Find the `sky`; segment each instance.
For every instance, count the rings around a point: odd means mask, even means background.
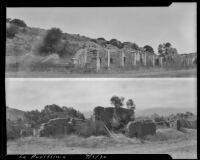
[[[11,79],[6,79],[6,105],[10,107],[22,110],[27,111],[38,109],[39,110],[43,109],[45,105],[52,104],[56,104],[62,106],[72,107],[79,110],[83,112],[92,111],[95,106],[111,107],[110,98],[115,95],[118,96],[122,96],[127,100],[130,98],[134,100],[137,110],[141,110],[158,107],[171,107],[196,108],[197,104],[196,99],[197,96],[196,91],[196,78],[183,78],[179,79],[173,78],[167,78],[163,79],[158,78],[154,79],[155,78],[134,79],[130,78],[118,79],[103,79],[105,78],[99,79],[92,78],[86,79],[82,78],[78,79],[72,78],[64,79],[60,78],[56,79],[52,78],[48,79],[42,79],[38,78],[34,79],[30,78],[19,78],[15,79],[9,78]]]
[[[108,40],[115,38],[123,42],[128,41],[137,43],[141,47],[148,45],[152,46],[155,52],[157,53],[158,44],[169,42],[177,49],[179,53],[187,53],[196,52],[197,23],[196,22],[196,3],[190,3],[174,3],[169,7],[116,7],[118,8],[110,7],[96,7],[90,8],[84,7],[78,8],[74,7],[50,8],[7,8],[7,17],[12,18],[18,18],[24,20],[28,26],[49,29],[52,27],[59,27],[64,33],[78,34],[93,38],[103,37]]]

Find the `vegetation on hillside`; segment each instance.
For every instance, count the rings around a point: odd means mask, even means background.
[[[84,73],[93,72],[89,69],[79,69],[73,68],[72,58],[79,50],[88,46],[95,46],[105,48],[105,47],[110,48],[115,50],[120,49],[147,51],[151,53],[156,53],[152,46],[146,44],[143,48],[134,42],[122,42],[118,39],[114,38],[107,40],[103,37],[101,37],[94,39],[79,35],[80,34],[73,34],[65,33],[59,28],[52,28],[48,30],[37,28],[32,28],[27,25],[23,20],[18,19],[14,19],[6,18],[6,26],[6,55],[10,57],[6,57],[6,71],[16,72],[25,71],[43,71],[41,72],[48,71],[68,72],[70,73],[75,72]],[[184,64],[176,48],[169,42],[158,45],[158,54],[163,57],[163,63],[162,68],[168,70],[170,69],[175,70],[186,68],[191,68],[196,66],[196,64],[188,66]],[[124,72],[133,69],[133,67],[129,67],[111,69],[118,74],[122,71]],[[51,57],[56,57],[55,63],[51,63],[50,61],[46,62],[49,57],[53,61]],[[138,66],[134,66],[134,70],[141,70],[142,68],[139,64]],[[102,69],[102,73],[104,73],[103,68]],[[106,70],[105,73],[110,72]],[[155,62],[158,64],[158,61]],[[150,71],[150,68],[147,69]],[[27,63],[31,62],[31,64]],[[23,64],[27,64],[26,66]]]
[[[35,110],[29,111],[25,113],[25,118],[29,124],[31,124],[33,128],[35,128],[39,127],[42,123],[46,123],[47,122],[51,119],[56,118],[68,118],[73,117],[83,119],[85,119],[84,115],[79,111],[78,111],[71,107],[64,107],[66,106],[61,107],[55,104],[51,104],[53,105],[46,105],[41,111]]]
[[[39,128],[42,123],[46,123],[47,122],[51,119],[56,118],[74,118],[85,119],[84,115],[79,111],[71,107],[64,107],[66,106],[61,107],[55,104],[51,104],[53,105],[47,105],[40,111],[36,110],[28,111],[24,112],[24,118],[22,119],[20,118],[16,120],[13,120],[7,119],[6,123],[7,129],[7,139],[14,139],[20,137],[20,132],[21,130],[27,128],[25,129]],[[7,109],[7,112],[10,112],[14,109]],[[14,116],[14,112],[13,115],[11,116]],[[29,127],[26,126],[28,125]]]
[[[121,49],[125,47],[127,48],[127,47],[131,49],[139,50],[144,47],[139,47],[136,43],[128,42],[122,42],[114,38],[110,40],[106,40],[106,39],[102,37],[94,39],[89,38],[75,34],[71,34],[63,33],[63,31],[59,28],[52,28],[46,31],[46,34],[40,34],[40,29],[37,30],[33,28],[28,27],[26,23],[22,20],[18,19],[13,19],[7,18],[6,20],[9,25],[7,28],[6,32],[7,38],[14,38],[18,39],[16,36],[19,34],[23,35],[24,38],[28,40],[27,34],[33,38],[34,36],[35,38],[28,42],[32,47],[26,52],[33,52],[40,55],[45,56],[47,56],[51,54],[57,54],[61,57],[67,55],[71,56],[75,54],[77,50],[85,46],[85,44],[89,42],[93,42],[103,47],[110,45],[119,49]],[[39,42],[38,40],[36,36],[40,36]],[[18,28],[25,28],[24,30],[20,29]],[[13,52],[17,55],[19,53]],[[37,32],[38,32],[38,34],[34,34]],[[33,29],[34,31],[35,33],[33,33]],[[20,45],[23,46],[23,44]]]

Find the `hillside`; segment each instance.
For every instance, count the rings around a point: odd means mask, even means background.
[[[136,111],[136,115],[139,116],[150,116],[155,113],[159,114],[161,116],[167,116],[171,114],[183,113],[187,112],[191,112],[195,114],[197,114],[196,108],[190,108],[192,107],[188,108],[190,107],[186,108],[188,107],[177,108],[169,107],[164,108],[158,107],[154,107],[156,108],[151,108],[142,110]]]
[[[130,64],[127,60],[125,67],[115,67],[119,65],[119,57],[118,53],[122,50],[129,52],[131,50],[142,52],[146,51],[150,55],[158,55],[156,50],[155,52],[152,47],[148,45],[142,46],[137,45],[135,42],[122,42],[114,38],[109,40],[107,40],[102,37],[96,38],[92,38],[77,34],[71,34],[56,28],[47,29],[36,28],[29,26],[23,26],[23,27],[14,25],[15,30],[12,27],[13,23],[7,22],[6,35],[6,77],[45,77],[82,77],[87,74],[91,77],[125,77],[196,77],[196,60],[191,59],[196,56],[197,53],[193,53],[183,54],[180,59],[178,52],[170,43],[171,47],[165,48],[165,54],[169,55],[174,54],[174,50],[176,50],[176,54],[179,58],[173,58],[177,63],[169,61],[163,63],[162,68],[158,64],[154,67],[150,66],[151,60],[147,60],[149,65],[144,65],[141,59],[137,61],[138,65],[133,67],[132,62]],[[82,61],[84,51],[88,51],[88,47],[95,52],[96,47],[102,54],[107,49],[111,50],[114,54],[110,60],[112,59],[112,63],[111,70],[107,70],[107,66],[105,57],[99,59],[102,60],[101,69],[97,74],[91,74],[96,72],[95,67],[96,67],[94,58],[85,62],[86,58]],[[185,65],[185,61],[190,57],[191,65]],[[133,55],[127,54],[128,57]]]
[[[14,108],[6,107],[6,119],[9,120],[7,119],[14,121],[18,120],[19,119],[24,119],[24,117],[25,111],[19,110]]]
[[[41,44],[42,39],[43,39],[47,32],[47,30],[38,28],[26,27],[27,28],[20,29],[18,33],[16,34],[14,38],[7,38],[6,41],[6,56],[20,56],[24,55],[28,53],[34,52],[34,50],[40,42]],[[79,48],[81,48],[84,43],[84,42],[88,42],[90,39],[86,37],[78,35],[73,34],[63,33],[63,39],[64,39],[68,40],[69,44],[70,47],[74,47],[72,48],[75,49],[75,53]]]

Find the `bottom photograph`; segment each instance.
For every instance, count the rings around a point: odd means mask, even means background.
[[[168,154],[173,158],[197,158],[197,91],[196,78],[141,78],[117,79],[107,78],[97,79],[93,78],[81,79],[71,78],[73,79],[24,78],[6,78],[6,115],[7,155],[18,154]]]

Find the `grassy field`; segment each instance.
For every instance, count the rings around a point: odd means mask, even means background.
[[[133,78],[137,77],[150,78],[155,78],[172,77],[176,78],[177,77],[195,77],[197,76],[197,72],[196,68],[186,69],[176,69],[178,70],[171,69],[165,70],[167,69],[160,68],[156,68],[154,69],[143,69],[137,70],[119,71],[109,71],[97,73],[73,73],[61,71],[33,71],[17,71],[19,72],[13,71],[7,71],[6,73],[6,77],[9,78],[21,78],[19,77],[28,78]]]
[[[168,154],[172,156],[172,158],[197,158],[197,134],[196,130],[188,130],[184,133],[171,128],[165,129],[158,129],[156,135],[152,136],[148,136],[142,141],[138,139],[134,138],[128,138],[121,134],[113,134],[112,138],[105,137],[103,136],[84,138],[73,135],[62,137],[53,138],[35,137],[28,137],[10,141],[7,142],[7,153],[10,154],[149,154]]]

